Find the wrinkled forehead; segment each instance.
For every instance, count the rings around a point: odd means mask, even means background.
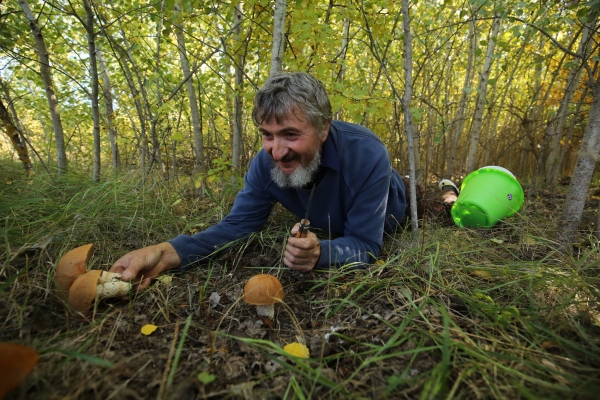
[[[298,106],[286,109],[282,107],[280,108],[274,107],[260,111],[258,120],[259,124],[268,124],[274,120],[278,124],[283,124],[290,121],[297,120],[301,122],[306,122],[310,123],[310,121],[305,114]]]

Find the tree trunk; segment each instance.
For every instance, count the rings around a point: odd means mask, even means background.
[[[235,40],[237,44],[234,57],[235,61],[235,85],[234,112],[234,118],[232,144],[232,167],[240,173],[241,165],[242,139],[243,125],[242,127],[243,93],[244,55],[244,49],[243,40],[241,36],[241,27],[242,19],[241,2],[234,7],[234,25]],[[282,69],[280,64],[279,70]]]
[[[561,147],[560,142],[562,138],[568,110],[579,83],[584,61],[579,61],[586,58],[587,51],[590,40],[590,29],[594,24],[585,24],[577,53],[579,57],[577,66],[570,69],[567,80],[567,85],[565,92],[554,121],[548,124],[549,127],[553,125],[552,135],[550,136],[548,154],[546,161],[546,168],[545,181],[547,186],[552,190],[556,185],[560,169],[560,151]]]
[[[273,42],[271,63],[270,72],[270,77],[281,72],[282,72],[282,62],[285,45],[284,38],[284,29],[287,5],[286,0],[275,0],[274,22],[273,27]]]
[[[100,74],[102,78],[103,86],[103,94],[106,111],[105,116],[107,128],[111,145],[111,155],[113,170],[116,172],[120,165],[119,152],[117,140],[117,134],[113,119],[115,118],[113,106],[112,87],[103,53],[101,50],[97,50],[97,57],[100,64]]]
[[[558,235],[558,240],[564,245],[572,244],[575,240],[577,231],[579,227],[588,191],[600,149],[600,77],[594,82],[593,89],[593,101],[590,108],[587,126],[586,126],[583,139],[569,187],[562,216],[557,229]]]
[[[448,160],[447,158],[448,166],[446,172],[446,176],[451,179],[456,172],[456,167],[459,162],[458,147],[464,124],[464,117],[466,105],[469,96],[471,83],[473,75],[473,69],[476,47],[476,34],[474,21],[471,20],[469,27],[469,50],[467,62],[467,68],[458,110],[455,118],[454,119],[456,126],[451,135],[449,143]]]
[[[338,57],[340,65],[337,76],[335,80],[341,84],[344,78],[346,67],[346,56],[348,48],[349,39],[349,35],[350,19],[345,17],[344,21],[342,42],[342,46],[339,58]],[[340,119],[341,110],[338,110],[335,114],[334,119]]]
[[[99,182],[101,170],[101,155],[100,132],[100,122],[98,102],[98,93],[99,89],[98,74],[94,28],[94,15],[89,0],[82,0],[86,15],[84,26],[86,31],[88,44],[88,50],[90,66],[91,98],[93,126],[93,146],[94,150],[93,159],[93,182]]]
[[[40,66],[40,75],[44,84],[46,95],[48,101],[50,114],[52,119],[57,155],[57,167],[59,175],[67,171],[67,160],[64,139],[64,134],[59,109],[58,101],[54,90],[54,86],[50,69],[49,53],[48,53],[42,33],[37,20],[31,10],[26,0],[19,0],[19,3],[27,19],[36,43],[36,49],[38,53]]]
[[[480,76],[476,106],[471,133],[469,152],[467,156],[466,169],[467,174],[474,170],[481,131],[485,106],[488,81],[493,60],[493,56],[497,38],[500,28],[500,17],[495,14],[488,39],[488,45],[483,69]]]
[[[8,111],[0,98],[0,127],[5,127],[7,135],[11,141],[23,165],[27,174],[29,175],[33,174],[32,164],[28,153],[26,145],[21,138],[18,130],[12,121]]]
[[[490,117],[493,121],[490,129],[487,143],[484,150],[483,165],[489,165],[489,158],[490,152],[495,140],[497,127],[499,124],[500,116],[504,110],[504,106],[507,95],[510,89],[516,73],[519,66],[526,47],[529,45],[529,37],[527,35],[520,48],[506,84],[501,95],[500,101],[497,107],[495,107],[496,111],[495,118],[490,113]]]
[[[193,136],[195,151],[195,167],[196,171],[203,171],[204,161],[204,150],[201,126],[197,99],[192,77],[190,77],[186,82],[191,115],[192,120]],[[181,64],[181,67],[184,78],[190,76],[191,72],[187,55],[185,40],[182,28],[180,24],[175,24],[176,30],[177,41]],[[176,5],[177,15],[180,15],[181,6],[179,3]]]
[[[159,169],[163,174],[165,171],[161,151],[160,142],[158,138],[157,129],[159,115],[157,110],[157,114],[153,116],[150,128],[150,134],[153,146],[152,154],[148,168],[147,168],[149,172],[152,168],[154,163],[158,160]],[[160,109],[163,103],[161,95],[160,80],[160,67],[161,63],[160,58],[160,50],[163,25],[163,19],[159,18],[157,27],[155,61],[155,74],[156,72],[155,84],[157,108]],[[161,13],[164,13],[164,7],[165,1],[161,0]]]
[[[404,113],[405,127],[407,140],[409,167],[410,183],[410,187],[409,191],[410,195],[411,215],[411,227],[413,232],[418,232],[418,226],[417,204],[416,195],[416,173],[415,162],[416,156],[413,135],[413,129],[412,114],[410,110],[410,105],[412,93],[412,45],[409,14],[409,0],[402,0],[403,31],[404,37],[404,61],[403,66],[405,78],[405,89],[402,100],[402,105]]]

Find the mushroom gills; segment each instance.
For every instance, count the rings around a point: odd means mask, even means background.
[[[125,296],[127,295],[130,289],[131,285],[129,282],[123,282],[121,279],[121,274],[103,271],[101,275],[98,280],[96,296],[99,299],[114,297]]]

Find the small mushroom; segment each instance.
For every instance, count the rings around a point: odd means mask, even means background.
[[[56,270],[54,278],[58,287],[67,293],[73,282],[77,277],[86,273],[87,271],[87,264],[93,252],[94,244],[88,244],[76,248],[64,254],[57,264]]]
[[[19,386],[24,379],[33,369],[38,362],[39,358],[39,354],[33,349],[16,343],[4,342],[0,344],[0,399],[3,399],[10,391]]]
[[[131,285],[127,282],[123,282],[120,278],[122,274],[96,270],[91,270],[75,279],[69,290],[67,299],[70,306],[75,310],[85,315],[95,300],[107,298],[124,296],[128,294]]]
[[[243,299],[248,303],[256,306],[258,316],[263,317],[267,317],[271,319],[274,317],[274,304],[283,300],[284,296],[283,288],[279,280],[274,276],[267,274],[258,274],[249,279],[244,288]]]

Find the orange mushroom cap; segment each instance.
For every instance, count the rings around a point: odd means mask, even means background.
[[[87,264],[93,252],[93,244],[87,244],[71,250],[62,256],[57,265],[54,278],[58,287],[64,291],[68,291],[74,281],[77,277],[86,273],[87,271]]]
[[[39,358],[39,354],[34,350],[26,346],[15,343],[3,342],[0,346],[0,399],[2,399],[13,389],[19,386],[23,380],[33,369],[38,362]]]
[[[253,305],[262,306],[272,305],[272,304],[283,301],[284,295],[283,288],[279,280],[274,276],[267,274],[258,274],[249,279],[244,288],[244,292],[243,297],[246,302]]]
[[[98,279],[103,272],[99,270],[93,270],[77,277],[73,282],[69,290],[67,298],[69,305],[75,310],[85,315],[92,304],[96,296]]]

